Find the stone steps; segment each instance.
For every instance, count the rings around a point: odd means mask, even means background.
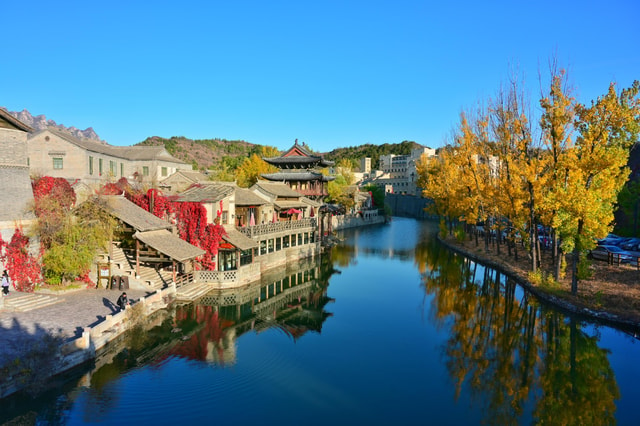
[[[205,283],[192,283],[181,287],[177,290],[176,299],[179,301],[192,301],[202,296],[211,291],[211,287]]]
[[[136,279],[147,286],[151,290],[159,290],[165,287],[168,283],[172,281],[172,273],[164,271],[156,271],[153,267],[141,266],[139,278]],[[114,244],[112,247],[112,253],[111,260],[113,265],[112,274],[117,275],[124,275],[132,277],[136,277],[135,264],[131,262],[124,250]]]
[[[29,311],[58,303],[62,301],[62,299],[58,297],[49,295],[20,293],[12,292],[10,295],[4,298],[4,307],[6,310],[20,312],[27,312]]]

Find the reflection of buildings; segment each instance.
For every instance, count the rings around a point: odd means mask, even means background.
[[[251,331],[259,332],[275,327],[279,328],[296,340],[309,332],[320,332],[325,319],[332,315],[324,310],[325,305],[333,300],[326,296],[326,278],[322,280],[319,264],[311,261],[301,265],[297,264],[283,274],[267,276],[260,282],[239,288],[212,291],[198,300],[195,304],[179,308],[177,315],[178,328],[183,323],[195,321],[202,327],[183,343],[177,346],[170,352],[174,355],[219,364],[233,364],[236,360],[235,340],[244,333]]]

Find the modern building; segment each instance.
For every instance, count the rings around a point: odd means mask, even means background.
[[[417,173],[416,164],[420,159],[424,155],[431,157],[436,155],[436,150],[428,147],[422,147],[412,150],[409,155],[395,155],[393,154],[380,156],[380,168],[383,175],[378,175],[372,178],[370,182],[375,184],[382,188],[385,192],[406,194],[413,195],[420,195],[420,188],[417,187],[418,174]]]

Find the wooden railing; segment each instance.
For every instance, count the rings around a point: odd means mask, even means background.
[[[194,282],[194,274],[192,273],[185,273],[187,274],[182,274],[178,275],[175,282],[176,288],[179,288],[183,286]]]

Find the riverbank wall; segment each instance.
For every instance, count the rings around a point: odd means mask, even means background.
[[[427,212],[426,209],[432,204],[431,200],[421,197],[410,195],[387,193],[385,196],[385,204],[390,207],[393,216],[416,218],[417,219],[433,219],[437,217]]]
[[[624,319],[605,311],[599,311],[583,306],[576,305],[562,298],[550,293],[539,287],[534,285],[523,276],[507,265],[495,262],[480,256],[455,245],[438,236],[438,241],[451,250],[480,264],[499,271],[515,281],[523,288],[541,301],[570,314],[589,320],[598,322],[619,329],[623,330],[635,336],[640,336],[640,326],[637,322]]]
[[[135,326],[140,321],[169,306],[176,298],[176,287],[174,282],[167,287],[141,298],[124,310],[111,315],[107,315],[104,320],[92,327],[85,327],[80,337],[64,342],[60,345],[58,341],[52,338],[50,352],[42,354],[26,353],[22,356],[23,360],[3,369],[2,373],[4,377],[0,383],[0,399],[27,388],[34,383],[39,383],[72,370],[94,360],[108,344]],[[29,358],[33,358],[28,364],[24,361]]]
[[[364,214],[350,215],[337,215],[331,217],[332,225],[332,230],[336,231],[350,228],[367,226],[372,225],[385,223],[386,219],[383,213],[381,213],[377,210],[373,210],[362,213]]]

